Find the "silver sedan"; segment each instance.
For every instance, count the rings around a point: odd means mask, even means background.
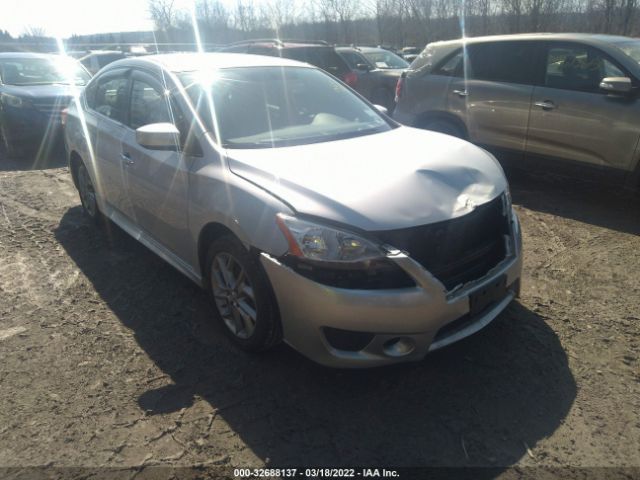
[[[273,57],[227,54],[175,54],[120,60],[109,65],[96,76],[68,111],[65,136],[71,172],[87,215],[96,221],[108,218],[212,294],[213,308],[232,340],[248,351],[262,350],[283,341],[316,362],[335,367],[364,367],[421,359],[429,352],[472,334],[493,320],[519,292],[521,269],[520,231],[502,169],[491,155],[470,143],[437,133],[401,126],[335,78],[312,66]]]

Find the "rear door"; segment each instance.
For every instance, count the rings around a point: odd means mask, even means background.
[[[630,169],[634,150],[640,134],[640,104],[636,96],[625,96],[609,94],[598,87],[602,78],[630,76],[617,62],[598,49],[577,43],[562,43],[550,42],[544,46],[544,76],[541,86],[535,87],[526,149],[527,157],[534,159],[542,157],[582,162],[601,167],[610,167],[618,169]]]
[[[535,82],[535,64],[537,57],[537,48],[535,42],[519,41],[470,44],[466,48],[467,56],[462,58],[464,62],[461,76],[454,78],[449,85],[448,100],[448,110],[465,120],[470,140],[496,150],[514,152],[521,156],[524,151],[532,95]]]
[[[95,137],[93,148],[96,167],[95,171],[96,181],[102,197],[109,205],[127,216],[131,216],[131,205],[125,187],[124,181],[123,160],[121,156],[121,143],[127,132],[127,109],[129,90],[129,69],[117,69],[101,75],[89,101],[89,108],[95,113],[97,133]]]
[[[187,164],[190,158],[181,151],[181,142],[177,142],[175,150],[152,150],[139,145],[136,140],[135,129],[145,125],[157,123],[174,123],[185,136],[188,123],[172,99],[168,88],[159,80],[149,74],[134,70],[131,77],[132,82],[128,120],[129,129],[123,141],[122,154],[128,159],[125,173],[127,190],[132,201],[134,218],[139,226],[157,241],[180,256],[184,255],[188,236],[187,199],[188,177]]]

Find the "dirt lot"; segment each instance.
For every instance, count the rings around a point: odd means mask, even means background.
[[[110,467],[151,465],[252,467],[267,466],[487,466],[499,468],[477,471],[475,478],[540,476],[541,471],[557,477],[638,478],[640,468],[640,204],[609,189],[559,179],[520,177],[513,182],[513,197],[522,222],[526,252],[522,298],[484,331],[419,363],[366,371],[335,371],[316,366],[284,346],[260,357],[242,353],[232,346],[211,318],[206,296],[172,268],[116,228],[98,230],[83,216],[67,170],[54,163],[42,170],[26,171],[26,166],[0,159],[0,466]],[[99,478],[95,471],[59,469],[58,478]],[[38,471],[0,470],[0,478],[33,478]],[[617,467],[597,471],[588,467]]]

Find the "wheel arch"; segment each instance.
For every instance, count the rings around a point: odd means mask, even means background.
[[[208,274],[208,267],[206,263],[206,259],[209,247],[214,241],[226,235],[230,235],[237,239],[240,243],[246,247],[246,242],[243,242],[239,235],[222,223],[213,221],[206,224],[202,227],[198,236],[197,251],[200,274],[202,274],[203,284],[206,285]]]
[[[425,125],[430,122],[435,120],[448,121],[460,128],[463,133],[465,139],[469,139],[469,133],[466,124],[461,118],[456,115],[446,111],[439,111],[435,110],[425,112],[417,116],[414,121],[412,126],[419,128],[425,128]]]
[[[83,159],[77,151],[74,150],[69,153],[69,167],[73,182],[76,188],[78,187],[78,180],[77,175],[79,166],[83,163]]]

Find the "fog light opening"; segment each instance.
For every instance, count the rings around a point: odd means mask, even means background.
[[[397,337],[399,338],[394,338],[384,343],[383,348],[384,353],[388,356],[395,357],[400,357],[408,355],[412,353],[415,348],[415,344],[413,340],[409,338],[405,337]]]

